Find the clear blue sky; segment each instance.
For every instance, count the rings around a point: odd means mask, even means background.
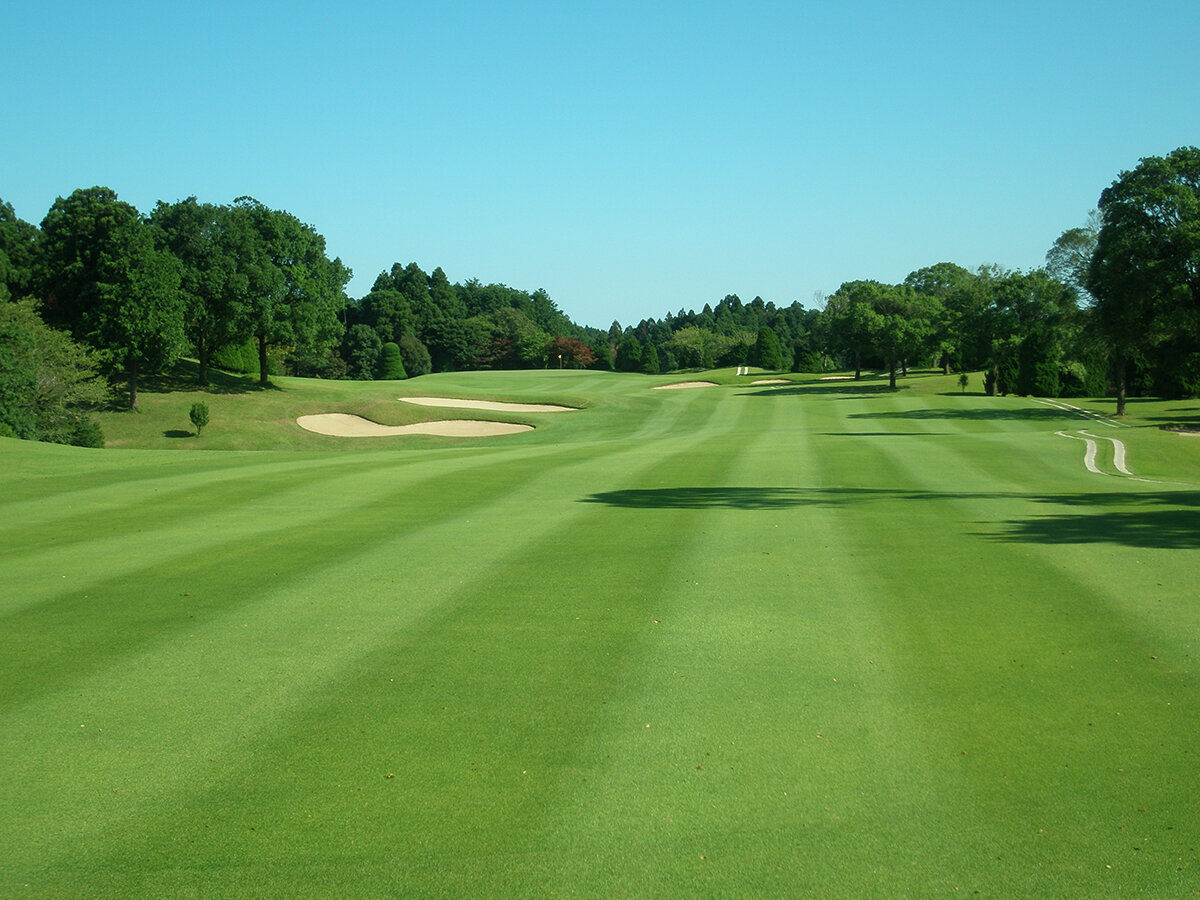
[[[452,2],[43,2],[0,8],[8,86],[0,110],[0,197],[36,225],[59,195],[102,184],[147,213],[159,199],[228,202],[245,193],[314,225],[355,275],[348,292],[358,298],[392,262],[442,268],[453,282],[474,278],[530,290],[543,286],[571,319],[600,328],[715,302],[728,293],[808,306],[849,279],[901,280],[914,269],[941,261],[1032,269],[1063,230],[1083,223],[1103,188],[1138,159],[1200,142],[1200,3],[1195,0],[970,0],[677,3],[628,2],[466,3]]]

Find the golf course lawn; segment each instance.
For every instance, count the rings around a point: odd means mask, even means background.
[[[914,375],[894,394],[882,379],[754,385],[726,370],[701,375],[716,386],[652,391],[681,378],[586,372],[461,373],[366,384],[279,379],[274,390],[142,393],[142,413],[105,413],[102,452],[0,439],[0,897],[879,897],[1184,897],[1200,888],[1200,442],[1156,425],[1200,420],[1198,402],[1131,403],[1129,426],[1116,427],[1029,399],[960,393],[956,376]],[[399,403],[404,394],[574,406],[561,412],[469,411],[469,417],[535,426],[525,433],[489,437],[334,437],[301,430],[298,416],[340,412],[392,425],[464,417],[464,410]],[[187,408],[203,398],[213,413],[201,437],[187,436]],[[1121,440],[1130,477],[1118,472],[1111,438]],[[1096,436],[1094,474],[1080,430]]]

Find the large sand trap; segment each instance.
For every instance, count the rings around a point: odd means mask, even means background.
[[[652,389],[679,389],[690,388],[713,387],[718,386],[716,383],[707,381],[691,381],[657,386]]]
[[[772,379],[761,379],[751,382],[752,385],[761,385],[784,384],[789,383],[789,379],[777,378]]]
[[[404,402],[427,406],[522,412],[545,412],[572,411],[576,408],[558,405],[518,403],[494,401],[426,397],[401,397],[397,399]]]
[[[425,422],[401,426],[387,426],[350,414],[331,413],[298,417],[297,424],[302,428],[320,434],[342,437],[364,437],[414,434],[461,437],[478,437],[510,434],[532,430],[532,426],[509,423],[474,420],[452,420]]]

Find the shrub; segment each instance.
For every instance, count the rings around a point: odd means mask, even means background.
[[[23,439],[89,446],[103,446],[99,426],[89,420],[85,412],[103,404],[110,397],[107,385],[96,376],[98,356],[72,341],[66,334],[50,328],[44,324],[30,302],[0,302],[0,421],[12,435]]]
[[[397,343],[401,353],[403,365],[408,377],[416,377],[421,375],[428,374],[432,371],[432,362],[430,354],[426,346],[410,332],[406,332]]]
[[[209,411],[207,405],[202,402],[195,402],[191,407],[189,414],[190,419],[193,425],[196,429],[197,438],[201,431],[209,422]]]
[[[389,341],[383,344],[380,360],[379,376],[380,380],[399,380],[407,377],[399,346],[394,342]]]
[[[242,374],[258,374],[258,351],[254,339],[250,339],[240,344],[230,345],[222,348],[213,353],[209,365],[222,370]]]

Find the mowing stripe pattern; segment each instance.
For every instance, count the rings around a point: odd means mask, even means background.
[[[580,407],[525,436],[479,444],[298,452],[88,451],[3,442],[0,512],[0,896],[469,896],[1180,896],[1199,885],[1200,615],[1192,587],[1200,557],[1200,493],[1185,484],[1138,480],[1153,452],[1113,456],[1117,477],[1099,479],[1079,462],[1076,413],[1030,400],[881,391],[878,385],[834,381],[651,392],[648,379],[584,374],[545,382],[534,399]],[[435,391],[458,395],[480,381],[462,378]]]

